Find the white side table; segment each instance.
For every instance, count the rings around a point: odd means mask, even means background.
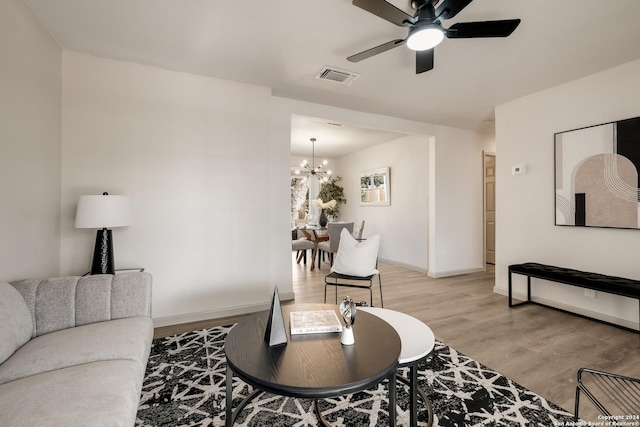
[[[372,307],[357,307],[357,310],[362,310],[381,318],[391,325],[396,331],[400,337],[401,343],[401,350],[399,358],[399,367],[410,367],[410,374],[408,379],[398,374],[397,378],[409,385],[410,391],[410,423],[411,427],[417,427],[417,396],[419,393],[428,409],[428,421],[427,425],[431,426],[433,422],[433,409],[430,401],[422,389],[417,388],[417,365],[430,354],[435,345],[435,338],[433,333],[429,327],[421,321],[409,315],[396,311],[388,309]]]

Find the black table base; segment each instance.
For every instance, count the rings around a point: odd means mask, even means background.
[[[236,408],[232,408],[232,391],[233,373],[227,364],[226,391],[226,405],[225,426],[230,427],[234,425],[238,416],[244,409],[248,405],[257,397],[267,392],[263,390],[256,389],[245,398]],[[409,385],[408,379],[394,373],[388,378],[389,382],[389,408],[390,426],[395,426],[396,410],[396,378],[404,382]],[[325,427],[331,427],[331,425],[326,419],[320,410],[318,404],[318,399],[314,399],[313,405],[314,411],[321,425]],[[423,393],[423,398],[428,400],[422,391],[419,391]],[[431,408],[429,412],[431,415]]]

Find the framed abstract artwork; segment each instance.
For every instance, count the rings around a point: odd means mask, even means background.
[[[608,228],[640,229],[640,117],[557,133],[554,136],[555,152],[555,224],[561,226],[601,227]]]

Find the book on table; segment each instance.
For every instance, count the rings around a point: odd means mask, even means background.
[[[315,311],[296,311],[290,313],[290,326],[292,335],[301,334],[323,333],[334,332],[342,332],[342,325],[337,316],[335,311],[331,310],[317,310]]]

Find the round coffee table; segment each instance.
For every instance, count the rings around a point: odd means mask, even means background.
[[[287,345],[269,347],[264,338],[269,312],[256,313],[233,326],[225,341],[225,353],[227,360],[226,395],[226,426],[232,426],[239,412],[258,394],[265,392],[291,397],[316,399],[350,394],[373,387],[385,379],[389,379],[389,426],[395,426],[396,418],[395,392],[397,367],[401,349],[400,337],[391,325],[377,316],[359,311],[353,329],[356,344],[345,346],[340,343],[341,333],[331,333],[291,335],[289,325],[290,311],[333,310],[341,317],[336,305],[316,304],[294,304],[281,306],[289,340]],[[232,412],[232,388],[233,374],[257,390],[250,395]],[[316,411],[322,422],[326,424],[318,410],[316,404]]]
[[[410,367],[409,379],[398,375],[398,379],[409,385],[410,391],[410,427],[417,427],[417,395],[419,394],[427,407],[428,415],[427,426],[430,427],[433,422],[433,411],[431,403],[426,394],[423,390],[417,387],[417,365],[430,354],[435,345],[435,338],[433,333],[429,327],[421,321],[409,315],[396,311],[388,309],[371,307],[358,307],[358,310],[367,312],[375,315],[383,319],[395,328],[401,339],[402,348],[399,358],[399,363],[398,367]]]

